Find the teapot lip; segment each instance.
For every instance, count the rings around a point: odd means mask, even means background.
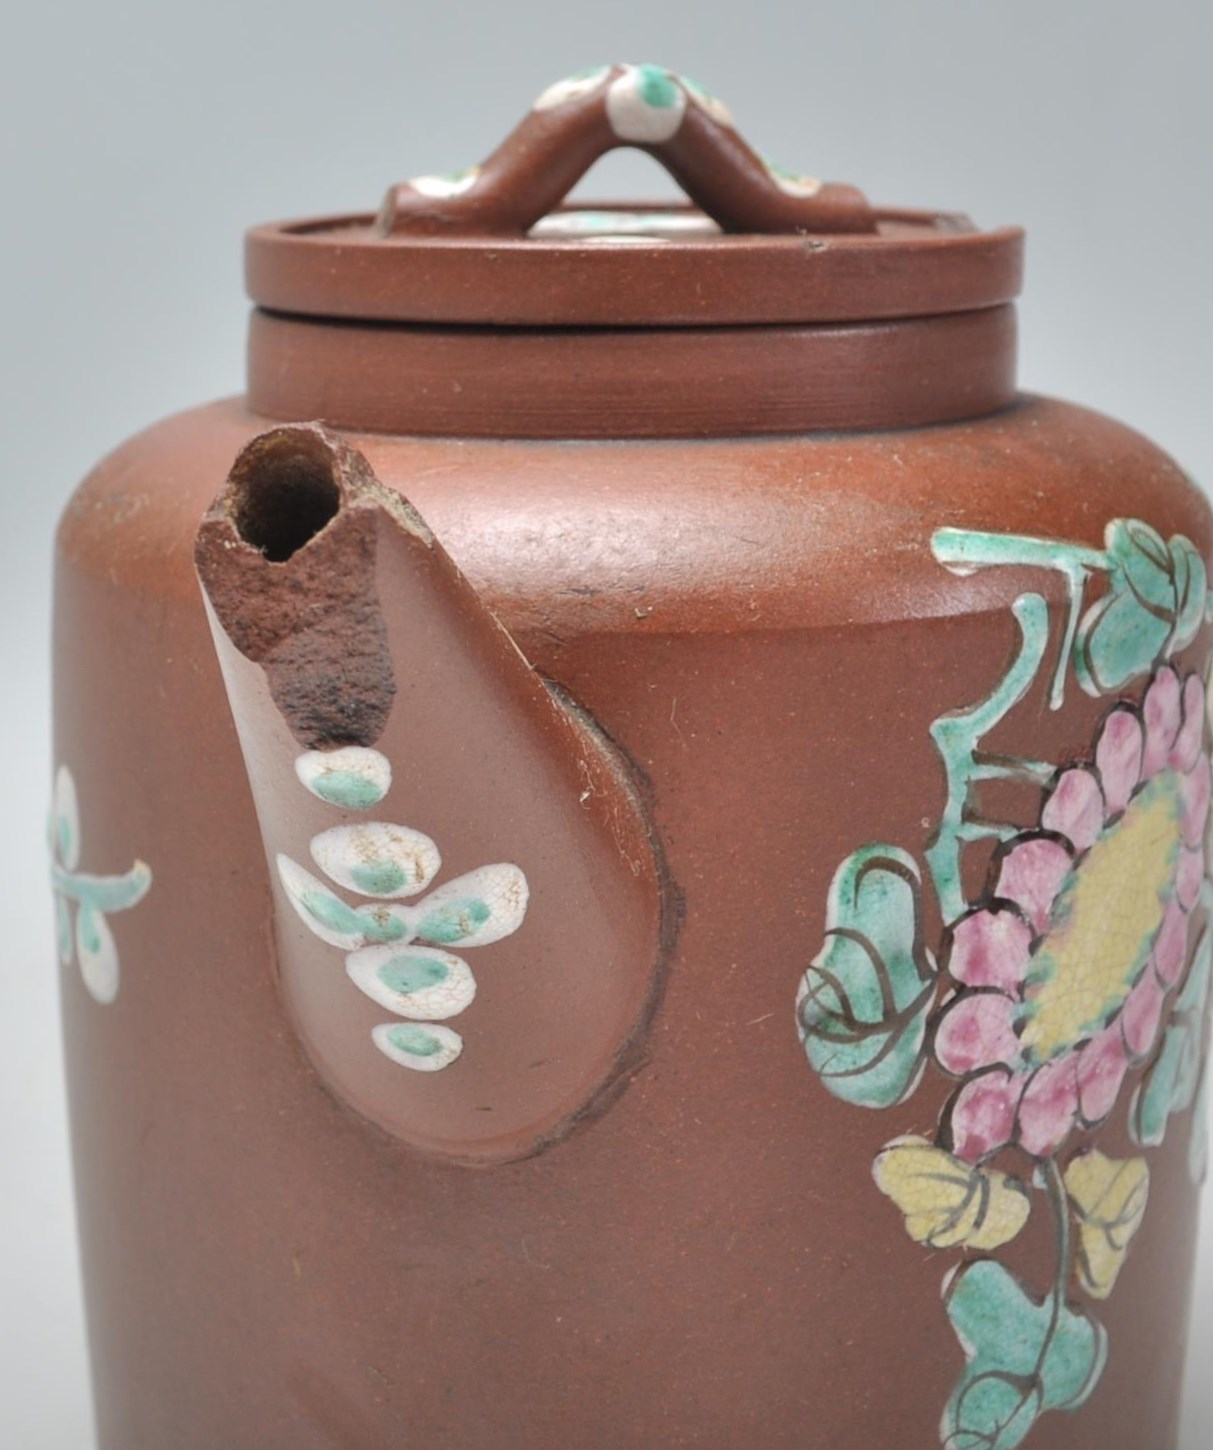
[[[248,296],[262,309],[296,315],[367,321],[511,327],[688,327],[856,322],[948,314],[995,307],[1016,299],[1022,288],[1025,232],[1015,225],[982,231],[961,214],[912,209],[878,208],[876,232],[851,235],[739,235],[686,225],[702,215],[685,204],[636,201],[567,204],[550,216],[641,212],[654,219],[651,228],[624,234],[604,225],[592,236],[535,234],[521,239],[381,235],[371,214],[348,214],[264,224],[248,231],[244,247]],[[661,218],[670,220],[670,235],[660,235]]]

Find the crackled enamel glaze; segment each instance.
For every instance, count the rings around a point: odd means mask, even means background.
[[[105,1006],[115,1001],[120,985],[120,963],[118,950],[108,916],[137,905],[151,888],[152,872],[140,859],[120,875],[95,875],[78,870],[81,856],[80,817],[75,783],[69,768],[60,766],[55,779],[48,833],[56,911],[60,961],[67,967],[78,959],[83,982],[94,999]]]
[[[616,68],[605,66],[591,67],[561,80],[546,88],[532,105],[538,112],[583,99],[601,90],[611,128],[618,140],[635,145],[655,145],[672,139],[680,129],[689,105],[695,105],[720,126],[734,127],[733,115],[724,103],[692,79],[651,63],[629,64]]]
[[[928,1070],[955,1084],[935,1134],[898,1136],[874,1160],[875,1184],[902,1213],[909,1238],[933,1250],[967,1252],[945,1283],[944,1302],[965,1362],[940,1426],[944,1450],[1016,1450],[1047,1410],[1078,1410],[1099,1384],[1108,1353],[1107,1335],[1093,1309],[1112,1294],[1150,1200],[1149,1150],[1162,1145],[1174,1116],[1190,1115],[1188,1163],[1196,1183],[1208,1173],[1207,1057],[1213,962],[1213,894],[1206,857],[1211,785],[1206,679],[1174,662],[1211,615],[1206,567],[1188,539],[1165,539],[1140,520],[1113,520],[1101,551],[1050,540],[943,529],[932,540],[937,561],[956,573],[1012,564],[1060,571],[1068,592],[1049,702],[1060,708],[1069,678],[1109,705],[1084,753],[1063,765],[981,751],[982,739],[1020,705],[1038,677],[1052,636],[1049,605],[1036,593],[1014,602],[1021,646],[986,701],[940,715],[930,730],[947,778],[943,809],[921,857],[885,844],[862,846],[838,868],[828,901],[825,944],[799,984],[796,1019],[808,1062],[830,1093],[859,1107],[890,1108],[909,1099]],[[1050,1285],[1037,1296],[991,1256],[1018,1237],[1034,1214],[1049,1212],[1058,1248]],[[1037,824],[1026,829],[969,813],[974,788],[990,780],[1016,781],[1041,793]],[[994,846],[984,893],[968,900],[962,885],[961,856],[977,840]],[[1120,1112],[1143,1156],[1114,1159],[1092,1143],[1092,1135]],[[933,890],[946,925],[937,944],[923,939],[923,901]],[[1095,578],[1104,586],[1089,607],[1085,596]]]
[[[545,111],[582,98],[591,94],[605,84],[611,73],[610,65],[601,65],[583,69],[548,86],[534,101],[533,110]]]
[[[629,65],[609,84],[606,94],[606,111],[613,131],[619,140],[635,145],[658,144],[670,140],[680,129],[688,102],[688,94],[678,77],[662,67],[647,64]]]
[[[285,854],[276,857],[279,880],[296,914],[320,940],[346,953],[346,972],[351,983],[380,1006],[406,1021],[380,1024],[371,1031],[372,1042],[392,1061],[423,1073],[441,1070],[456,1061],[464,1048],[459,1033],[436,1024],[463,1013],[474,1001],[477,983],[467,962],[445,949],[457,945],[461,950],[493,943],[516,931],[525,917],[529,896],[525,874],[515,864],[501,863],[480,867],[439,887],[410,906],[402,900],[427,890],[442,867],[440,852],[430,836],[406,826],[383,822],[340,823],[313,836],[308,847],[314,864],[332,884],[366,900],[353,906],[316,875]],[[365,747],[348,747],[330,752],[308,751],[296,760],[296,772],[302,784],[322,801],[349,810],[366,810],[383,801],[393,777],[388,757]]]
[[[309,751],[299,756],[296,762],[296,774],[301,782],[311,793],[329,804],[352,810],[367,810],[378,804],[390,789],[392,776],[390,763],[380,751],[350,745],[327,752]]]

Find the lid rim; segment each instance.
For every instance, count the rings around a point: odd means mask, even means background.
[[[1025,234],[1020,226],[978,231],[960,214],[883,208],[876,216],[894,227],[921,228],[921,235],[718,235],[621,243],[550,237],[518,239],[373,235],[373,218],[363,213],[292,220],[253,227],[245,237],[246,286],[252,301],[277,313],[370,321],[527,326],[693,326],[864,321],[971,311],[1010,303],[1021,291]],[[687,212],[689,208],[642,203],[647,211]],[[633,208],[635,203],[593,203],[594,209]]]

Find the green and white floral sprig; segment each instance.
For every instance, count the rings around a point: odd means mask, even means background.
[[[114,1002],[120,985],[120,960],[107,915],[136,906],[148,892],[153,878],[150,868],[139,859],[123,875],[95,875],[78,870],[81,854],[81,837],[77,793],[73,777],[65,765],[56,774],[48,831],[52,882],[54,888],[60,960],[67,966],[77,957],[85,986],[98,1003],[107,1004]]]
[[[525,874],[511,862],[483,866],[436,889],[413,905],[402,901],[427,889],[441,868],[441,856],[431,837],[409,827],[378,822],[337,825],[312,837],[309,850],[314,863],[333,884],[373,902],[352,906],[287,854],[277,855],[278,877],[297,915],[319,939],[346,952],[346,971],[353,984],[379,1005],[407,1021],[380,1024],[371,1031],[374,1044],[393,1061],[418,1071],[434,1072],[452,1064],[464,1050],[461,1036],[443,1023],[467,1010],[476,995],[476,981],[466,961],[445,948],[466,949],[489,944],[515,932],[525,917],[529,894]],[[328,752],[310,751],[298,757],[295,770],[302,784],[317,797],[344,810],[367,811],[383,800],[391,785],[391,764],[383,753],[364,747],[346,747]]]

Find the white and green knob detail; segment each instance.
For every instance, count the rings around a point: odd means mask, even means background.
[[[626,65],[622,72],[611,82],[606,95],[606,112],[613,131],[619,140],[636,145],[659,144],[671,140],[681,127],[688,101],[687,91],[672,73],[660,67],[647,65]]]
[[[433,199],[447,199],[460,196],[469,191],[474,185],[480,173],[480,167],[472,167],[444,175],[424,175],[412,178],[408,183],[409,188],[421,195]]]
[[[615,67],[599,66],[580,71],[547,87],[533,104],[536,111],[545,111],[582,99],[606,86],[605,107],[613,132],[620,141],[637,145],[654,145],[671,140],[680,129],[689,103],[696,105],[720,125],[732,127],[734,119],[726,105],[691,79],[650,63],[628,64],[614,74]]]
[[[550,85],[535,99],[532,109],[536,111],[545,111],[592,94],[607,80],[612,67],[602,65],[581,70]]]

